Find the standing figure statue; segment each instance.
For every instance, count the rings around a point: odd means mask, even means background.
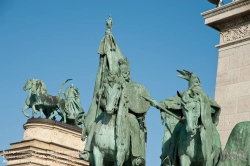
[[[67,88],[64,93],[65,99],[67,102],[66,108],[67,107],[69,111],[70,109],[70,114],[74,114],[74,116],[78,114],[80,110],[81,112],[82,110],[80,99],[80,93],[78,89],[79,88],[77,88],[72,84],[71,83],[70,87]]]
[[[216,128],[219,121],[220,106],[205,93],[201,87],[200,79],[192,73],[186,70],[181,71],[177,70],[181,75],[178,76],[188,81],[188,89],[181,95],[178,91],[178,95],[158,103],[154,100],[151,101],[151,105],[167,113],[161,113],[163,120],[165,120],[165,131],[163,143],[161,159],[162,159],[162,166],[186,166],[195,165],[216,166],[218,163],[221,150],[221,144],[219,134]],[[172,112],[174,116],[170,114]]]

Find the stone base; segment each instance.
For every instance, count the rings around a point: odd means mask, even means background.
[[[77,127],[60,122],[46,119],[37,118],[33,119],[29,119],[24,126],[25,131],[24,134],[23,141],[11,144],[11,149],[0,152],[7,160],[7,166],[15,166],[30,165],[63,166],[85,166],[90,164],[79,158],[79,152],[83,150],[84,146],[84,142],[81,139],[81,129]]]

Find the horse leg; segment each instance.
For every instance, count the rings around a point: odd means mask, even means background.
[[[49,115],[51,116],[47,119],[51,119],[54,118],[57,114],[58,116],[58,114],[57,110],[54,110],[52,115]]]
[[[33,113],[37,113],[38,112],[35,107],[36,105],[36,104],[35,102],[32,106],[32,111]]]
[[[94,146],[93,152],[94,158],[94,160],[95,166],[103,166],[103,160],[104,156],[96,146]]]
[[[32,109],[32,117],[30,118],[34,118],[34,115],[35,113]]]
[[[124,164],[126,154],[125,151],[118,150],[117,154],[117,158],[115,164],[115,166],[123,166],[123,162]]]
[[[191,165],[191,161],[189,157],[190,156],[188,156],[184,154],[180,156],[180,166],[190,166]]]
[[[63,112],[64,123],[66,123],[66,112]]]
[[[30,107],[26,105],[22,108],[22,112],[28,119],[29,117],[29,113],[28,115],[25,111]]]
[[[39,109],[40,113],[40,118],[43,118],[43,114],[42,116],[43,113],[43,110],[41,106]]]
[[[220,7],[223,0],[220,0],[217,5],[217,7]]]

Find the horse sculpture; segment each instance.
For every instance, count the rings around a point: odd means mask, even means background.
[[[41,111],[40,112],[40,117],[42,117],[42,113],[44,113],[45,117],[50,119],[54,118],[57,113],[58,112],[54,112],[57,110],[57,106],[55,105],[52,107],[47,107],[43,105],[35,105],[38,99],[38,94],[47,95],[48,95],[44,82],[38,79],[28,79],[26,83],[23,88],[23,90],[30,90],[25,102],[26,104],[22,109],[23,114],[27,117],[29,118],[30,116],[25,111],[28,109],[33,107],[35,109],[32,109],[32,119],[34,116],[34,114],[38,112],[37,110]],[[51,113],[56,113],[52,115],[51,114]]]
[[[129,102],[131,105],[128,95],[138,95],[136,94],[130,94],[129,90],[125,89],[132,89],[127,87],[127,85],[115,82],[111,82],[107,83],[104,83],[104,91],[99,95],[102,95],[100,105],[103,109],[103,113],[96,119],[96,125],[94,134],[92,142],[93,150],[93,154],[90,154],[90,162],[92,166],[108,166],[112,165],[117,166],[143,166],[145,163],[141,160],[134,160],[132,152],[131,147],[133,143],[130,142],[132,138],[131,132],[131,120],[129,120],[129,117],[134,115],[129,114],[130,108]],[[140,84],[136,83],[127,83],[135,89],[138,87],[143,88]],[[149,102],[147,106],[147,111],[150,107]],[[150,95],[142,93],[142,95]],[[139,149],[144,151],[146,149]],[[146,102],[143,98],[144,102]],[[140,135],[140,131],[138,134]]]
[[[202,166],[200,165],[209,166],[216,166],[219,160],[221,149],[221,145],[218,132],[215,125],[213,123],[211,116],[211,108],[209,102],[209,98],[201,89],[197,88],[190,88],[185,91],[181,97],[181,102],[182,112],[185,118],[186,119],[182,128],[179,134],[178,147],[178,155],[181,166]]]
[[[41,119],[43,112],[47,119],[55,119],[55,116],[59,114],[64,122],[70,121],[70,124],[73,124],[72,121],[75,122],[76,117],[77,117],[81,114],[82,116],[84,112],[82,108],[79,108],[79,112],[75,113],[72,114],[68,109],[67,105],[69,105],[66,100],[62,98],[62,93],[61,91],[63,86],[69,79],[64,82],[61,87],[59,92],[59,96],[52,96],[48,94],[44,82],[38,79],[28,79],[23,89],[26,91],[26,90],[30,90],[28,96],[26,100],[26,104],[23,108],[22,110],[23,114],[27,117],[29,117],[29,115],[24,111],[28,109],[28,108],[32,108],[32,118],[35,116],[33,115],[39,111],[36,110],[39,110]],[[60,112],[57,111],[59,108]],[[81,107],[79,106],[77,105],[77,107]]]
[[[119,111],[126,111],[126,108],[117,108],[120,107],[126,103],[122,103],[118,100],[122,101],[121,97],[122,89],[121,85],[117,84],[111,85],[106,84],[105,87],[104,94],[106,101],[105,112],[101,115],[102,119],[98,121],[96,126],[95,133],[93,141],[93,149],[94,165],[96,166],[109,165],[110,162],[112,162],[117,166],[122,166],[124,161],[129,159],[128,158],[130,153],[129,154],[130,142],[130,138],[129,140],[130,135],[129,130],[125,127],[121,134],[125,135],[124,141],[123,150],[124,151],[117,149],[116,145],[117,135],[118,132],[116,127],[116,123],[118,111],[120,109],[124,109]],[[124,118],[123,120],[123,124],[121,125],[129,126]],[[115,157],[120,156],[120,158],[115,159],[117,158]]]

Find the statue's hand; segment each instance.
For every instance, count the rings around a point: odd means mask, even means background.
[[[151,106],[156,107],[158,106],[158,102],[156,100],[152,99],[150,102]]]

